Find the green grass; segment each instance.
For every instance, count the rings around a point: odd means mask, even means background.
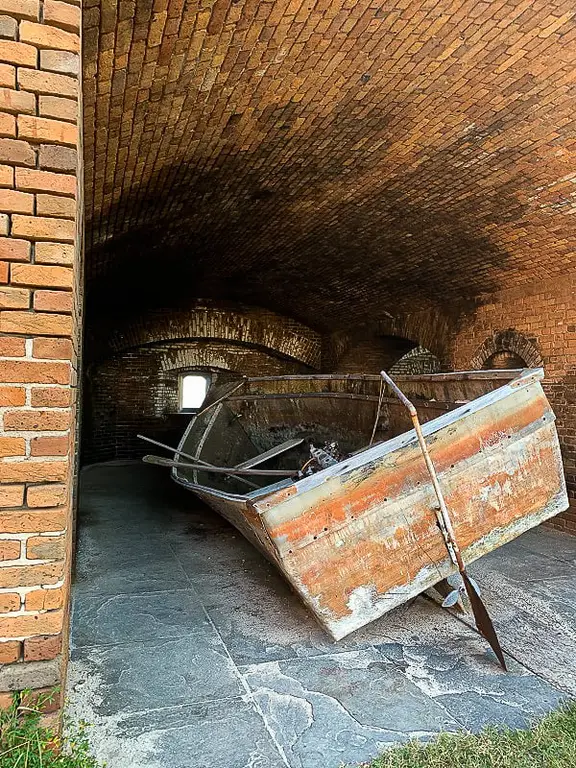
[[[369,764],[369,768],[558,768],[576,768],[576,704],[573,703],[549,715],[537,723],[529,730],[510,730],[488,729],[478,735],[464,734],[443,734],[428,744],[414,742],[385,752],[380,758]]]
[[[431,742],[424,744],[416,741],[387,751],[365,768],[576,768],[576,703],[572,703],[538,722],[529,730],[487,729],[478,735],[464,734],[442,734]],[[12,707],[0,713],[0,768],[103,768],[91,754],[86,737],[86,724],[80,724],[77,728],[66,727],[67,736],[62,738],[41,724],[41,711],[46,702],[45,697],[29,705],[30,696],[15,694]]]
[[[0,712],[0,768],[100,768],[100,764],[91,756],[85,733],[87,725],[81,724],[74,729],[67,727],[67,737],[61,737],[48,728],[42,726],[41,720],[42,712],[51,697],[45,696],[35,699],[28,691],[21,694],[15,694],[10,708]]]

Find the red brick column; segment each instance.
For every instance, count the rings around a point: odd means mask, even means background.
[[[80,316],[80,221],[77,187],[80,175],[78,161],[80,140],[79,99],[80,0],[0,0],[0,505],[0,664],[0,692],[51,687],[61,681],[65,660],[71,529],[71,495],[74,475],[76,378]]]

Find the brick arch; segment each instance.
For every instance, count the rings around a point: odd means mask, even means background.
[[[260,349],[245,345],[239,348],[230,343],[226,344],[218,340],[204,340],[200,342],[173,343],[149,345],[141,352],[158,360],[158,376],[165,377],[180,375],[187,371],[203,371],[255,375],[259,372],[263,375],[279,375],[283,373],[295,374],[307,372],[310,368],[295,360],[282,360]]]
[[[187,373],[203,372],[211,374],[213,382],[217,381],[221,382],[241,374],[254,375],[302,374],[310,370],[297,361],[280,360],[262,350],[245,346],[241,348],[215,341],[197,343],[151,345],[141,351],[152,356],[157,360],[158,367],[157,374],[158,387],[155,402],[156,416],[179,410],[179,378]]]
[[[395,317],[390,315],[376,323],[358,326],[351,330],[336,332],[324,338],[323,370],[336,370],[340,362],[347,356],[354,345],[360,341],[364,344],[372,339],[376,347],[379,340],[386,338],[399,342],[403,341],[407,343],[406,349],[399,351],[395,359],[400,359],[409,348],[421,347],[426,349],[437,359],[444,370],[448,370],[448,342],[451,331],[451,325],[447,316],[435,306],[431,306],[427,309]]]
[[[111,334],[108,343],[109,352],[113,354],[152,344],[172,341],[213,340],[267,350],[279,356],[289,358],[315,369],[320,368],[321,350],[321,338],[319,334],[296,321],[268,311],[253,307],[238,308],[206,305],[198,305],[188,310],[166,311],[155,311],[143,316]]]
[[[452,324],[447,316],[438,307],[434,306],[426,310],[410,313],[397,317],[390,317],[378,322],[378,332],[383,335],[398,336],[410,340],[416,346],[424,347],[441,360],[445,359],[447,352],[447,343],[451,332]]]
[[[438,358],[426,348],[422,346],[416,346],[405,354],[398,360],[394,364],[389,371],[390,375],[415,375],[422,374],[437,373],[441,371],[441,364]]]
[[[91,365],[84,392],[86,407],[83,453],[85,462],[140,458],[148,449],[137,437],[138,432],[154,436],[171,445],[177,444],[184,426],[178,414],[179,408],[178,386],[180,374],[189,371],[208,371],[222,378],[235,374],[260,375],[303,374],[311,369],[294,359],[282,358],[262,349],[218,340],[205,339],[197,341],[154,343],[118,352],[99,362]]]
[[[544,365],[543,359],[534,342],[515,329],[506,329],[495,333],[484,341],[477,350],[472,359],[470,365],[472,369],[481,369],[487,360],[493,355],[500,352],[510,352],[515,354],[524,360],[527,367],[533,368],[540,367]]]

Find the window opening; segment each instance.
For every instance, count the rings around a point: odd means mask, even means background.
[[[181,377],[180,396],[180,409],[184,411],[189,410],[196,410],[201,407],[206,397],[209,380],[205,375],[199,374],[187,374]]]

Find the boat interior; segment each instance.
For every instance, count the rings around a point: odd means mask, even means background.
[[[188,455],[178,459],[177,478],[185,483],[231,494],[246,494],[278,483],[278,478],[268,475],[235,476],[185,468],[185,464],[192,458],[219,467],[300,472],[311,463],[311,446],[321,449],[324,458],[335,463],[378,443],[386,441],[411,429],[410,417],[405,408],[387,387],[380,376],[359,374],[257,377],[230,382],[212,388],[201,411],[193,416],[178,449]],[[422,424],[507,383],[521,374],[521,369],[398,376],[396,382],[405,395],[415,404]]]

